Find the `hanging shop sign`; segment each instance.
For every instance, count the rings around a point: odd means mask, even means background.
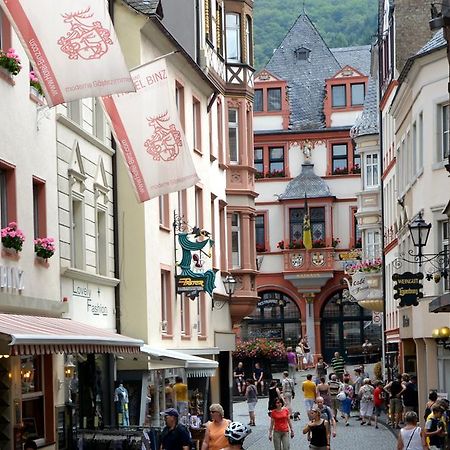
[[[395,283],[393,287],[395,291],[394,298],[400,300],[399,307],[408,306],[418,306],[418,299],[423,297],[423,291],[422,293],[423,286],[422,281],[424,277],[423,273],[419,272],[414,274],[410,272],[406,272],[402,274],[393,274],[392,279]]]
[[[383,313],[375,311],[372,311],[372,323],[375,325],[381,326],[382,322]]]
[[[197,292],[204,291],[205,289],[206,280],[205,277],[201,277],[197,276],[196,277],[179,275],[175,277],[176,279],[176,286],[177,294],[187,294],[193,292]]]
[[[368,297],[369,293],[369,285],[367,281],[366,274],[365,272],[357,272],[352,275],[350,282],[347,278],[344,278],[348,286],[350,296],[354,298],[354,301],[360,301],[364,300]]]
[[[361,249],[355,249],[345,252],[341,252],[338,254],[339,260],[344,261],[362,260],[361,259],[362,252]]]

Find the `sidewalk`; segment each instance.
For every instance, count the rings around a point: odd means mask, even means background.
[[[350,427],[345,427],[342,421],[337,424],[337,434],[336,438],[332,438],[331,450],[357,450],[364,449],[391,450],[395,448],[396,444],[396,439],[391,429],[380,423],[379,430],[374,427],[361,426],[359,421],[358,423],[353,416],[350,420]],[[244,448],[247,450],[273,450],[273,443],[268,440],[268,432],[270,421],[267,412],[268,398],[259,398],[256,408],[256,427],[251,427],[252,432],[245,441]],[[306,436],[302,434],[302,430],[307,425],[307,421],[301,388],[301,384],[306,378],[307,373],[311,372],[302,371],[297,373],[297,379],[296,394],[293,404],[294,411],[298,411],[302,414],[300,421],[293,421],[295,436],[291,442],[292,448],[296,449],[307,448],[307,441]],[[249,422],[247,404],[245,401],[235,402],[233,406],[234,415],[233,419],[246,424]],[[274,374],[273,378],[281,378],[281,374]]]

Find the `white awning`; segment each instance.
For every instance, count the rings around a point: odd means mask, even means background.
[[[11,355],[25,355],[59,353],[72,353],[76,352],[83,353],[138,353],[143,341],[68,319],[49,317],[32,316],[0,313],[0,337],[4,336],[4,340],[9,340],[8,348]]]
[[[150,360],[155,359],[160,360],[165,359],[169,362],[178,362],[181,367],[185,368],[187,377],[204,377],[215,376],[216,370],[218,367],[218,362],[204,358],[188,354],[178,351],[151,347],[147,345],[143,345],[141,348],[141,352],[147,354],[150,358]]]

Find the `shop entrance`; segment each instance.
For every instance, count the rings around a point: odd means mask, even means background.
[[[258,338],[267,338],[284,342],[286,346],[296,347],[301,331],[301,319],[300,312],[295,302],[288,296],[282,293],[275,291],[267,291],[259,294],[261,298],[258,303],[253,313],[243,319],[242,330],[242,338],[246,340]]]
[[[338,292],[331,297],[326,303],[322,310],[321,319],[321,335],[322,351],[325,361],[330,362],[335,352],[338,351],[341,355],[345,357],[347,364],[359,364],[379,361],[381,358],[381,326],[372,323],[372,315],[371,311],[361,307],[356,303],[350,302],[342,297],[342,292]],[[367,338],[370,345],[370,354],[367,355],[362,345]]]

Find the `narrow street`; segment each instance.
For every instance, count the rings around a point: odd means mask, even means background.
[[[378,430],[373,426],[361,426],[359,421],[357,421],[355,412],[353,412],[354,417],[351,418],[349,427],[345,427],[342,421],[337,424],[337,434],[336,438],[332,439],[331,450],[359,450],[363,449],[392,450],[396,448],[396,439],[393,433],[387,426],[380,424]],[[268,439],[268,435],[269,421],[267,413],[268,398],[260,398],[257,404],[256,411],[256,426],[252,428],[252,432],[246,440],[244,446],[245,450],[273,450],[273,445]],[[297,384],[296,389],[296,396],[294,400],[294,411],[301,411],[301,420],[293,422],[294,426],[295,436],[291,443],[293,449],[300,449],[307,448],[307,441],[306,436],[302,434],[302,430],[307,422],[303,401],[303,394]],[[248,420],[247,403],[243,401],[234,403],[234,420],[247,424]],[[304,372],[304,376],[299,379],[303,382],[307,373]]]

